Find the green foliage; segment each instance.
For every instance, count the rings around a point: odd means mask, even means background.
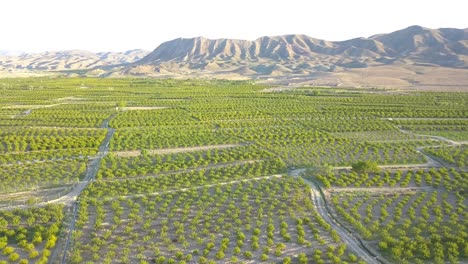
[[[250,251],[245,251],[243,255],[248,259],[254,258],[253,257],[253,253]]]
[[[256,261],[291,261],[291,256],[298,255],[298,262],[334,263],[357,260],[341,243],[340,238],[314,209],[307,186],[303,181],[275,175],[285,173],[287,168],[313,168],[306,172],[321,181],[325,187],[428,187],[433,193],[427,191],[382,197],[333,195],[329,205],[336,207],[337,214],[364,238],[378,241],[378,247],[396,263],[455,262],[468,257],[466,241],[466,171],[466,148],[462,145],[455,147],[435,147],[447,143],[424,135],[440,135],[466,141],[467,94],[409,92],[401,95],[351,90],[307,87],[279,93],[260,93],[265,87],[247,82],[203,80],[47,78],[0,79],[0,136],[0,193],[30,191],[37,188],[42,192],[81,180],[108,133],[107,124],[115,130],[108,152],[101,161],[97,177],[81,194],[73,239],[67,260],[71,263],[105,262],[144,263],[148,255],[158,263],[192,262],[209,263],[231,257],[231,262]],[[57,242],[63,217],[62,208],[47,207],[47,210],[2,211],[0,217],[0,250],[8,250],[0,261],[20,255],[38,263],[46,263]],[[376,164],[420,164],[426,162],[424,152],[439,158],[459,168],[404,171],[376,171]],[[355,170],[337,172],[332,166],[350,166]],[[39,197],[35,200],[17,201],[33,205],[43,200]],[[140,156],[127,156],[125,151],[135,151]],[[122,111],[115,111],[128,105],[133,106]],[[193,147],[189,150],[173,149]],[[424,146],[423,152],[415,151]],[[9,201],[0,201],[5,206]]]
[[[305,253],[301,253],[298,255],[298,259],[299,263],[303,264],[307,264],[308,262],[308,258],[306,254]]]
[[[138,237],[151,236],[151,241],[140,240],[138,244],[145,248],[157,243],[159,251],[155,251],[155,255],[170,255],[180,259],[183,254],[187,254],[189,249],[184,249],[183,244],[187,242],[202,249],[204,258],[194,253],[193,261],[221,261],[232,254],[241,260],[251,259],[260,261],[266,257],[270,260],[274,250],[279,250],[278,256],[291,256],[287,248],[292,247],[301,251],[310,250],[306,244],[292,239],[297,234],[288,230],[297,223],[303,227],[299,231],[304,237],[312,230],[319,232],[328,237],[330,235],[320,217],[314,209],[304,182],[293,178],[284,176],[278,177],[254,179],[212,186],[193,186],[183,191],[174,190],[156,194],[143,193],[139,195],[120,199],[116,196],[106,196],[97,199],[92,192],[82,196],[79,211],[79,217],[76,223],[78,233],[89,229],[92,237],[100,237],[109,230],[120,235],[110,235],[105,243],[109,245],[117,245],[136,238],[134,232],[138,232]],[[260,238],[268,229],[272,232],[272,240],[281,240],[283,235],[273,230],[284,230],[291,238],[290,242],[269,246]],[[82,251],[86,250],[91,242],[96,244],[98,252],[105,252],[108,247],[86,236],[79,236],[76,241]],[[255,226],[249,230],[242,220],[256,217]],[[148,223],[148,229],[128,229],[128,225],[138,224],[144,225]],[[117,218],[118,222],[111,220],[105,227],[96,226],[96,222]],[[221,233],[226,236],[218,240],[210,230]],[[138,247],[132,243],[129,249],[138,252]],[[94,224],[89,224],[91,216]],[[159,230],[151,234],[154,229]],[[181,251],[174,251],[175,247]],[[120,223],[130,223],[125,225]]]
[[[121,108],[126,107],[127,106],[127,102],[125,101],[119,101],[116,105],[116,107]]]
[[[393,261],[399,263],[407,260],[412,263],[424,263],[429,261],[440,262],[458,262],[462,259],[461,250],[465,245],[468,239],[466,227],[462,224],[466,214],[465,205],[466,197],[460,193],[467,187],[466,178],[466,172],[447,168],[433,169],[425,170],[413,170],[405,171],[405,176],[401,171],[391,172],[385,171],[379,174],[366,174],[366,178],[353,172],[340,175],[339,179],[333,180],[333,182],[343,182],[345,186],[351,185],[371,187],[375,185],[384,186],[392,181],[401,186],[413,185],[414,190],[378,195],[365,191],[365,187],[359,192],[348,192],[333,195],[331,201],[341,219],[349,224],[365,239],[378,241],[377,248]],[[335,255],[343,255],[345,249],[337,248]],[[417,191],[418,189],[430,187],[429,191]],[[350,261],[356,261],[356,257],[349,256]]]
[[[445,147],[429,148],[425,149],[424,151],[430,154],[442,159],[447,162],[457,165],[459,167],[464,167],[468,165],[467,163],[468,159],[468,147],[465,146],[467,145],[460,145],[458,146]]]
[[[0,233],[0,247],[2,255],[10,262],[15,262],[28,263],[27,259],[19,259],[23,256],[26,256],[30,259],[36,259],[40,256],[39,262],[47,262],[50,255],[50,250],[55,248],[57,237],[60,231],[59,227],[64,216],[64,205],[48,205],[41,208],[21,209],[17,209],[9,211],[0,211],[0,220],[4,220],[8,224]],[[43,242],[42,237],[48,238]],[[29,220],[29,223],[25,223]]]
[[[358,173],[376,173],[380,171],[380,168],[379,168],[377,163],[376,162],[368,161],[358,161],[360,162],[353,163],[352,166],[353,171],[357,172]]]

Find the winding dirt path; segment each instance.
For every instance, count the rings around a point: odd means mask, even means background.
[[[369,264],[377,263],[381,263],[376,255],[369,252],[369,249],[365,248],[364,247],[361,241],[357,238],[355,234],[351,233],[341,226],[342,225],[335,220],[328,211],[325,198],[321,194],[317,186],[308,180],[304,180],[310,187],[311,198],[315,207],[317,211],[324,220],[338,233],[342,240],[346,243],[348,248],[354,252],[355,252],[358,257],[364,261]]]
[[[427,160],[427,166],[432,167],[453,167],[453,164],[450,164],[442,160],[429,155],[424,152],[424,148],[438,147],[442,147],[447,146],[447,145],[439,145],[437,146],[424,146],[418,147],[417,146],[416,151],[424,156]],[[464,141],[457,142],[441,136],[437,136],[424,134],[413,133],[413,132],[402,129],[400,126],[396,125],[395,126],[400,132],[411,135],[430,138],[435,140],[447,143],[449,147],[450,146],[458,146],[466,144],[466,142]]]
[[[305,183],[310,186],[311,198],[317,211],[325,221],[331,225],[333,229],[337,231],[342,240],[347,244],[348,248],[355,252],[359,257],[368,263],[382,263],[387,264],[387,261],[371,248],[367,247],[357,235],[339,223],[337,219],[333,216],[328,207],[326,198],[318,185],[304,178]],[[388,169],[403,169],[429,167],[445,167],[450,166],[428,155],[422,150],[426,147],[417,147],[416,151],[427,158],[427,163],[423,164],[408,164],[384,165],[378,167]],[[414,188],[416,187],[410,187],[406,188],[330,188],[329,191],[339,192],[344,191],[356,191],[385,192],[390,192],[430,191],[432,187]],[[439,136],[428,135],[412,133],[412,132],[401,129],[399,126],[395,126],[400,132],[416,136],[426,137],[443,142],[450,146],[458,146],[466,142],[458,142]],[[297,177],[307,170],[305,169],[295,169],[288,172],[289,175],[293,177]],[[334,167],[334,169],[351,169],[351,167]]]
[[[461,143],[451,140],[441,136],[437,136],[431,135],[414,133],[409,131],[405,130],[398,126],[396,126],[400,132],[411,135],[423,137],[427,137],[435,140],[447,142],[449,145],[456,146],[461,145]]]
[[[102,159],[106,156],[109,150],[109,143],[115,132],[115,129],[109,128],[108,125],[108,119],[104,123],[104,127],[108,129],[108,133],[107,133],[106,137],[99,148],[99,152],[94,158],[90,160],[86,173],[85,178],[77,184],[75,186],[72,191],[65,195],[57,199],[47,202],[48,204],[53,203],[63,203],[67,205],[73,204],[77,199],[80,194],[87,186],[90,182],[94,181]]]
[[[326,200],[318,186],[312,182],[304,178],[304,182],[310,187],[310,191],[311,199],[317,211],[324,220],[336,231],[347,246],[351,251],[355,252],[357,256],[369,264],[380,263],[388,264],[383,258],[379,256],[364,245],[360,239],[353,233],[344,228],[332,215],[329,211]],[[301,174],[307,170],[305,169],[296,169],[288,171],[288,175],[293,177],[297,177]]]
[[[87,186],[90,182],[94,181],[102,159],[108,154],[109,150],[109,143],[115,132],[115,129],[109,127],[109,121],[116,115],[112,115],[107,119],[105,120],[101,126],[102,128],[106,128],[108,131],[106,136],[99,148],[97,155],[90,159],[84,179],[78,183],[74,185],[73,189],[68,193],[56,199],[52,200],[46,202],[38,203],[32,206],[24,205],[19,205],[6,208],[6,210],[10,210],[18,208],[40,207],[49,204],[63,203],[67,206],[73,205],[76,201],[79,195]]]

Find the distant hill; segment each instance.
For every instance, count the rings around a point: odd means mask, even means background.
[[[268,37],[262,37],[253,41],[229,39],[209,39],[201,37],[187,39],[181,38],[163,43],[145,57],[127,67],[117,69],[108,75],[137,75],[161,77],[199,77],[272,80],[278,83],[302,82],[304,84],[339,86],[435,86],[468,87],[468,29],[455,29],[451,28],[431,29],[415,26],[387,34],[381,34],[366,38],[357,38],[344,41],[326,41],[303,35],[291,35]]]
[[[461,68],[467,67],[468,45],[468,29],[429,29],[418,26],[414,26],[388,34],[376,35],[369,38],[357,38],[344,41],[334,42],[316,39],[305,35],[290,35],[260,38],[254,41],[226,39],[219,39],[213,40],[200,37],[188,39],[179,38],[162,44],[144,58],[135,64],[140,65],[146,64],[159,65],[169,62],[185,63],[187,67],[199,69],[210,68],[214,62],[221,68],[227,68],[232,66],[220,64],[233,63],[268,61],[284,65],[291,64],[289,69],[295,71],[306,68],[313,68],[322,64],[323,66],[364,67],[368,64],[391,64],[397,61],[429,64],[434,65]],[[295,63],[310,63],[312,67],[303,66],[298,68]]]
[[[54,51],[39,53],[24,53],[16,56],[12,56],[8,54],[0,56],[0,66],[6,69],[10,68],[15,69],[20,69],[48,71],[76,70],[91,69],[102,66],[126,64],[134,62],[142,58],[150,52],[142,50],[132,50],[124,52],[104,52],[96,53],[80,50],[69,50],[67,51]]]

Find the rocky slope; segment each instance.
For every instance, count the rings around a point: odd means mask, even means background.
[[[253,41],[226,39],[209,39],[201,37],[186,39],[181,38],[163,43],[147,56],[127,67],[115,69],[110,75],[137,75],[163,77],[203,77],[239,79],[247,78],[284,80],[285,84],[296,78],[314,85],[347,86],[459,86],[468,87],[468,29],[454,29],[450,28],[434,29],[413,26],[392,33],[376,35],[368,38],[359,38],[335,42],[317,39],[304,35],[291,35],[268,37],[262,37]]]
[[[417,26],[414,26],[388,34],[376,35],[369,38],[358,38],[345,41],[335,42],[321,40],[302,35],[292,35],[269,37],[263,37],[253,41],[225,39],[219,39],[213,40],[200,37],[189,39],[176,39],[162,44],[144,58],[136,63],[136,65],[159,65],[169,62],[185,63],[189,68],[204,69],[215,63],[221,68],[221,64],[233,63],[268,61],[283,65],[299,63],[310,64],[298,68],[311,68],[310,66],[339,66],[347,68],[359,68],[364,67],[368,64],[389,64],[397,62],[408,62],[460,68],[467,68],[468,44],[468,29],[429,29]],[[297,70],[298,67],[292,67],[291,70]],[[224,65],[228,67],[232,65]]]

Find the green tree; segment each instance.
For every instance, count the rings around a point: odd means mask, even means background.
[[[84,260],[83,259],[81,255],[81,251],[79,249],[75,249],[77,250],[74,250],[70,259],[70,262],[73,263],[80,263]]]
[[[300,253],[298,256],[299,263],[304,264],[308,263],[308,259],[306,254],[304,253]]]
[[[348,256],[348,257],[351,263],[352,261],[353,263],[358,261],[358,257],[352,253],[351,252]]]
[[[119,101],[116,105],[117,108],[120,109],[127,106],[127,102],[123,101]]]
[[[17,253],[13,253],[9,255],[9,260],[13,262],[17,261],[20,257],[21,256]]]
[[[225,256],[224,252],[222,251],[218,251],[216,254],[216,258],[219,260],[223,259]]]
[[[360,161],[353,164],[352,165],[352,170],[358,173],[378,173],[380,170],[377,163],[372,161]]]

